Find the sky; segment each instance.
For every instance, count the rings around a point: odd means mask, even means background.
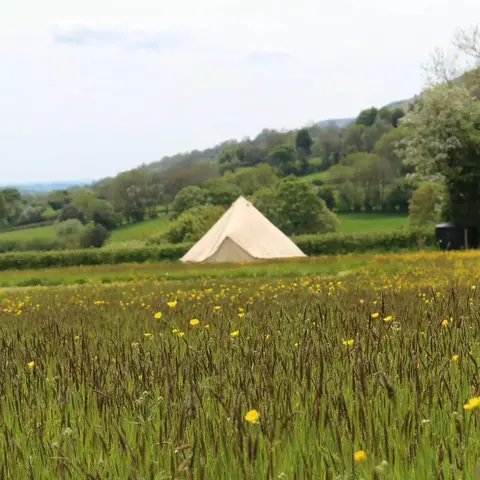
[[[264,128],[290,129],[324,119],[356,116],[363,109],[414,96],[424,85],[423,66],[436,47],[447,49],[457,28],[468,28],[480,19],[479,0],[274,0],[0,0],[0,184],[73,180],[95,180],[183,151],[207,148],[228,139],[253,137]]]

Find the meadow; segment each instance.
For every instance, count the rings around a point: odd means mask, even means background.
[[[408,221],[408,217],[403,215],[383,214],[378,213],[368,214],[353,214],[347,213],[338,215],[341,224],[340,233],[349,233],[388,232],[407,226]],[[156,219],[147,220],[134,224],[125,225],[114,230],[108,240],[108,244],[131,241],[136,240],[140,241],[144,240],[150,236],[160,233],[168,227],[168,220],[163,216]],[[0,241],[23,241],[37,238],[42,239],[54,239],[56,236],[55,226],[43,226],[41,227],[15,230],[13,231],[0,232]]]
[[[0,289],[0,401],[1,478],[197,478],[201,479],[314,478],[386,478],[390,479],[473,478],[480,462],[479,415],[480,321],[478,295],[480,257],[477,252],[376,255],[349,276],[318,275],[310,271],[301,274],[228,278],[202,275],[189,279],[165,281],[145,276],[120,283]],[[388,264],[406,268],[388,268]]]

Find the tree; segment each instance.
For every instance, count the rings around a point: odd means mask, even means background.
[[[91,247],[98,248],[102,247],[109,236],[108,230],[102,225],[93,223],[88,223],[83,229],[80,234],[79,239],[79,243],[82,248],[89,248]]]
[[[158,236],[155,236],[149,239],[149,243],[173,243],[194,242],[199,240],[217,221],[225,211],[224,207],[209,205],[201,205],[193,208],[184,212],[175,220],[170,224],[166,232]]]
[[[335,207],[335,192],[336,188],[334,186],[330,185],[323,185],[318,188],[318,189],[317,193],[318,197],[322,199],[325,203],[327,207],[329,210],[333,210]]]
[[[104,227],[107,231],[111,231],[117,227],[121,220],[118,214],[114,210],[112,205],[106,200],[96,199],[90,207],[90,214],[89,218],[94,224],[98,224]]]
[[[78,248],[80,245],[80,240],[84,227],[81,221],[77,219],[69,219],[58,224],[56,229],[56,233],[57,237],[61,240],[63,245],[67,248]]]
[[[318,197],[309,183],[292,177],[288,177],[280,182],[275,191],[275,195],[274,212],[270,220],[275,223],[286,235],[298,235],[312,233],[325,233],[337,231],[339,227],[339,223],[336,217],[326,206],[324,201]]]
[[[311,148],[313,141],[307,128],[302,128],[297,132],[295,140],[295,146],[297,151],[304,155],[311,155]]]
[[[442,53],[437,53],[429,70],[430,75],[426,89],[410,112],[403,119],[401,124],[407,128],[407,134],[403,140],[401,150],[405,163],[414,167],[416,176],[431,179],[442,179],[448,193],[448,204],[447,219],[460,226],[467,227],[480,225],[480,154],[480,101],[475,94],[475,88],[480,86],[480,79],[475,70],[460,78],[455,78],[458,72],[450,68]],[[480,68],[480,37],[477,30],[470,36],[465,33],[458,35],[456,45],[460,52],[471,58],[473,68]]]
[[[315,127],[311,129],[314,142],[311,149],[313,155],[317,157],[321,157],[323,161],[320,165],[319,171],[328,169],[331,166],[339,163],[342,152],[343,145],[342,136],[343,130],[334,125],[330,125],[326,127]]]
[[[356,125],[363,125],[369,127],[373,125],[374,124],[377,117],[378,111],[375,107],[371,107],[371,108],[361,111],[357,118],[355,122]]]
[[[251,200],[254,206],[274,224],[278,226],[282,223],[277,214],[276,204],[277,200],[277,195],[276,188],[268,187],[263,187],[258,190],[255,193],[252,197]]]
[[[42,215],[44,211],[44,208],[39,206],[36,207],[31,205],[29,205],[24,208],[17,221],[17,225],[23,225],[41,222],[42,220]]]
[[[145,216],[147,198],[148,174],[142,170],[136,169],[119,174],[113,180],[109,186],[108,196],[117,212],[121,213],[128,222],[138,222],[143,220]]]
[[[95,194],[90,190],[86,188],[81,188],[75,191],[71,204],[78,209],[76,210],[82,211],[88,217],[91,213],[92,205],[94,204],[97,198]]]
[[[269,152],[267,156],[269,164],[273,167],[277,174],[281,176],[286,176],[291,174],[295,172],[296,168],[296,154],[295,150],[292,145],[287,144],[283,144],[278,146]]]
[[[47,197],[47,201],[50,206],[53,210],[60,210],[67,204],[71,201],[68,190],[54,190],[49,192]]]
[[[412,195],[416,188],[416,184],[407,178],[398,180],[388,194],[385,201],[385,210],[389,212],[408,213],[409,205],[409,201]]]
[[[224,179],[228,182],[237,185],[240,189],[243,195],[248,196],[252,194],[263,186],[269,187],[275,185],[279,180],[277,176],[270,165],[262,162],[254,167],[243,167],[238,169],[234,172],[228,172],[224,175]]]
[[[421,230],[427,228],[432,227],[440,221],[445,202],[445,190],[442,184],[430,183],[425,183],[418,188],[413,194],[409,202],[409,219],[410,227],[418,233],[419,248],[422,248],[421,234]]]
[[[5,198],[3,193],[1,191],[0,194],[0,227],[7,223],[7,207]]]
[[[400,120],[405,116],[405,112],[401,109],[397,108],[392,113],[392,119],[391,117],[392,126],[396,129],[399,125]]]
[[[403,177],[410,173],[413,173],[414,168],[403,163],[398,150],[400,145],[406,135],[406,128],[402,126],[391,129],[380,138],[376,143],[373,152],[387,160],[390,164],[395,173],[396,176],[401,176]]]
[[[450,197],[450,210],[448,219],[459,225],[468,226],[480,225],[480,164],[477,160],[480,156],[480,101],[473,98],[469,89],[462,85],[451,82],[434,86],[424,93],[417,107],[406,115],[403,124],[408,130],[402,144],[405,163],[414,167],[416,176],[435,179],[443,178]]]
[[[162,184],[164,199],[165,203],[170,203],[181,189],[187,186],[201,186],[206,180],[219,177],[219,173],[217,164],[204,162],[200,162],[187,168],[174,166],[162,172],[156,173],[151,177],[151,183]]]
[[[172,218],[176,218],[185,211],[197,206],[206,204],[207,198],[207,192],[203,189],[197,186],[189,186],[184,188],[176,195],[171,207],[171,214]]]
[[[64,222],[71,219],[78,219],[81,223],[85,223],[85,216],[83,212],[72,204],[66,204],[62,209],[59,215],[58,220],[60,222]]]
[[[226,180],[222,178],[220,179],[209,179],[201,186],[205,190],[207,203],[214,205],[218,205],[226,207],[231,205],[242,193],[239,187],[226,181]]]

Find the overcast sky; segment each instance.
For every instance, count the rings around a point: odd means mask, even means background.
[[[165,155],[211,146],[227,139],[255,135],[263,128],[294,128],[323,119],[356,115],[362,108],[381,105],[417,94],[423,84],[422,65],[435,47],[447,48],[457,27],[468,27],[480,20],[480,0],[265,0],[0,0],[0,184],[36,181],[95,179],[159,159]]]

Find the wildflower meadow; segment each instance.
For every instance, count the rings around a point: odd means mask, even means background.
[[[0,478],[185,479],[367,479],[475,478],[480,464],[480,332],[478,259],[468,252],[420,261],[411,253],[404,271],[358,269],[352,276],[305,276],[301,277],[203,278],[164,282],[154,280],[0,289]],[[377,262],[390,262],[387,254]]]

